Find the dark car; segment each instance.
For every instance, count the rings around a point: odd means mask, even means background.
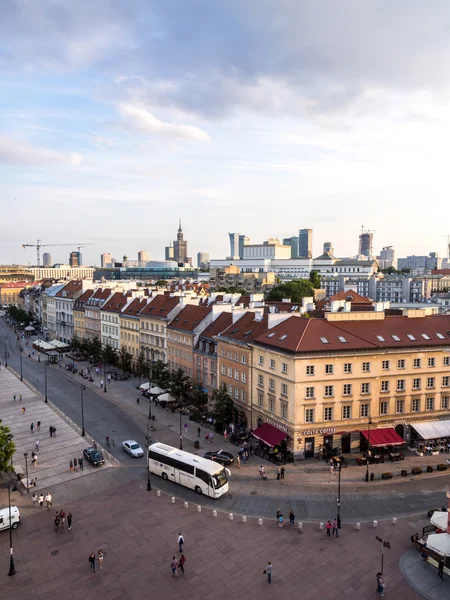
[[[99,450],[93,447],[89,447],[84,450],[83,454],[85,459],[94,466],[98,466],[104,464],[105,460],[103,456],[99,451]]]
[[[225,466],[227,466],[234,462],[234,457],[231,453],[221,450],[217,451],[213,451],[207,452],[203,455],[204,458],[215,461]]]

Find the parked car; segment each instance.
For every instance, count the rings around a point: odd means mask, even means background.
[[[127,440],[122,443],[123,449],[123,450],[131,455],[131,456],[136,457],[141,457],[144,455],[144,451],[140,445],[135,441],[131,440]]]
[[[9,508],[0,509],[0,530],[7,529],[12,526],[12,529],[16,529],[19,525],[21,521],[20,520],[20,513],[18,507],[14,506],[11,506],[11,521],[10,518],[10,513]]]
[[[215,461],[225,466],[231,465],[234,461],[234,457],[231,453],[221,450],[217,451],[211,451],[204,453],[203,457],[207,459]]]
[[[104,464],[105,460],[102,454],[101,454],[99,450],[93,447],[89,447],[84,450],[83,454],[85,459],[94,466],[99,466]]]

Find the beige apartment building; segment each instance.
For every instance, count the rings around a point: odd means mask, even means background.
[[[146,306],[149,301],[149,298],[142,298],[138,297],[133,299],[120,314],[120,346],[130,353],[133,358],[133,363],[136,363],[140,353],[141,348],[140,341],[140,318],[139,313]]]
[[[94,293],[94,290],[88,289],[78,298],[74,302],[73,311],[74,333],[74,337],[80,340],[86,339],[85,307],[86,302],[89,300]]]
[[[298,459],[316,456],[321,446],[332,448],[340,446],[345,454],[367,448],[367,432],[370,420],[370,435],[388,439],[392,432],[409,442],[417,436],[414,426],[425,422],[450,419],[450,316],[439,315],[427,316],[420,310],[408,311],[407,316],[385,317],[384,312],[346,313],[328,313],[324,319],[309,319],[293,316],[257,337],[253,343],[253,367],[252,384],[253,414],[258,426],[264,423],[285,435],[288,448]]]
[[[167,325],[182,309],[184,305],[182,297],[163,294],[158,294],[139,312],[140,338],[140,346],[144,352],[145,356],[147,360],[155,361],[160,360],[167,363]]]

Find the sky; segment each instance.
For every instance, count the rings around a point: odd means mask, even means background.
[[[302,228],[314,229],[314,255],[320,255],[324,241],[332,241],[337,256],[356,255],[361,225],[374,231],[374,252],[393,244],[399,256],[437,251],[443,256],[450,227],[448,144],[450,137],[450,2],[435,0],[431,5],[421,0],[339,0],[127,0],[3,0],[0,24],[0,263],[35,263],[35,249],[21,247],[40,239],[55,262],[68,262],[69,252],[84,242],[83,264],[99,264],[101,252],[137,259],[138,250],[147,250],[152,260],[164,259],[164,247],[175,238],[180,217],[191,257],[201,250],[218,259],[229,255],[228,231],[241,232],[258,244],[269,236],[289,237]]]

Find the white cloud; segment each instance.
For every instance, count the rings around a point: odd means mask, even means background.
[[[74,153],[72,154],[58,152],[50,149],[34,146],[25,141],[18,140],[12,137],[4,135],[0,135],[0,163],[4,163],[18,165],[28,165],[35,166],[51,164],[73,165],[75,166],[81,164],[82,160],[82,155]]]
[[[132,104],[123,104],[118,105],[119,111],[124,119],[124,124],[133,129],[142,133],[157,134],[172,138],[186,138],[204,142],[210,141],[210,136],[206,132],[199,128],[191,125],[177,124],[173,124],[162,121],[156,117],[146,109]]]

